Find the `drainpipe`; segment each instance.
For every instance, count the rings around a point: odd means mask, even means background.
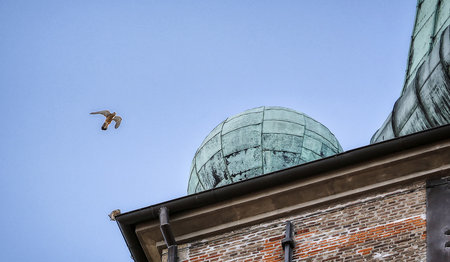
[[[160,225],[160,229],[164,239],[166,245],[168,249],[168,262],[176,262],[178,261],[177,250],[177,244],[173,235],[169,222],[169,213],[168,208],[164,206],[160,208],[159,213]]]
[[[292,237],[293,235],[293,226],[291,222],[289,220],[286,224],[286,228],[285,237],[281,242],[284,250],[284,262],[292,262],[293,249],[295,245],[294,240]]]

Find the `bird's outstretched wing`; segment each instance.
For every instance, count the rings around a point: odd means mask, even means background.
[[[122,119],[120,116],[116,116],[111,119],[115,121],[115,127],[116,129],[120,126]]]
[[[106,117],[111,114],[110,111],[106,110],[101,110],[103,111],[93,112],[89,113],[92,114],[101,114],[105,116]]]

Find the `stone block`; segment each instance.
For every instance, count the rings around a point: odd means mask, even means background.
[[[305,161],[305,160],[310,161],[316,160],[321,158],[320,155],[312,151],[305,148],[302,151],[301,155],[301,159]]]
[[[292,135],[282,134],[263,134],[262,141],[263,150],[283,151],[295,153],[301,153],[301,150],[303,141],[303,137],[296,136]]]
[[[282,121],[268,120],[263,122],[263,133],[281,133],[300,136],[303,136],[305,128],[303,125],[301,125],[294,123]]]
[[[282,120],[286,121],[300,124],[304,125],[305,121],[304,117],[303,115],[296,112],[290,110],[280,109],[272,109],[272,108],[264,111],[264,120]]]
[[[286,152],[280,151],[265,151],[263,152],[264,160],[264,173],[270,173],[279,170],[281,166],[282,168],[283,169],[288,168],[294,166],[304,163],[304,162],[301,158],[301,154],[297,153]]]
[[[320,156],[322,157],[326,157],[334,155],[337,153],[336,151],[325,144],[322,144],[321,150],[320,152]]]
[[[198,147],[200,148],[213,137],[220,133],[221,133],[222,127],[224,123],[224,121],[223,121],[212,130],[203,141],[201,145]]]
[[[222,140],[222,144],[223,152],[225,156],[232,154],[236,152],[261,145],[261,125],[252,125],[235,130],[223,135]]]
[[[444,125],[445,124],[450,123],[450,90],[449,83],[445,80],[446,77],[441,64],[439,65],[428,79],[420,92],[420,96],[426,112],[430,119],[431,125],[434,126]]]
[[[188,194],[192,193],[194,193],[189,191],[189,190],[194,191],[196,187],[199,182],[197,174],[195,169],[193,169],[190,174],[190,178],[188,183]]]
[[[220,134],[218,134],[206,142],[202,148],[198,151],[195,157],[196,161],[197,170],[198,170],[214,155],[221,150],[221,138]]]
[[[236,174],[232,177],[233,181],[236,182],[259,176],[263,174],[262,168],[261,167],[257,167],[259,168],[256,168],[249,170]]]
[[[230,155],[226,156],[227,165],[230,176],[233,177],[245,171],[257,168],[261,168],[262,164],[261,147],[257,146],[259,147],[250,148],[242,150],[243,151],[236,152]]]
[[[316,133],[318,134],[325,139],[333,143],[337,142],[337,141],[334,137],[334,136],[325,126],[320,123],[309,117],[305,117],[305,121],[306,129]]]
[[[303,149],[307,149],[313,152],[318,155],[320,155],[322,146],[322,143],[319,141],[313,138],[308,136],[304,136],[303,141]]]
[[[305,136],[308,136],[319,141],[320,141],[325,144],[329,147],[335,150],[336,154],[337,153],[343,150],[341,149],[339,149],[339,145],[335,137],[333,136],[325,138],[317,133],[306,129],[305,132]]]
[[[208,161],[205,164],[202,168],[198,170],[199,179],[204,186],[208,188],[212,188],[228,177],[226,170],[226,168],[221,151],[216,154]]]
[[[263,112],[265,107],[264,106],[260,106],[262,107],[259,107],[247,110],[243,112],[232,116],[227,119],[227,121],[230,120],[241,117],[242,116],[253,113]]]
[[[402,128],[399,129],[399,136],[410,134],[424,130],[429,128],[428,124],[425,119],[425,117],[422,111],[418,108],[416,108],[412,113],[411,115]]]
[[[256,113],[250,113],[242,115],[241,116],[226,120],[223,127],[222,134],[224,135],[236,129],[251,125],[257,125],[261,123],[262,122],[263,114],[262,112],[258,112]]]

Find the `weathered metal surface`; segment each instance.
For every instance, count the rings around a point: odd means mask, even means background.
[[[439,126],[450,123],[450,78],[449,74],[450,58],[450,29],[448,26],[437,40],[429,54],[419,67],[413,79],[396,102],[392,112],[379,130],[374,135],[370,142],[373,143]]]
[[[417,5],[417,10],[413,33],[411,39],[411,43],[408,61],[408,66],[405,79],[405,83],[403,91],[410,85],[414,78],[419,67],[426,58],[433,45],[435,44],[438,37],[450,23],[450,1],[446,0],[418,0]]]
[[[427,261],[433,262],[450,261],[450,185],[450,178],[444,178],[427,181],[427,237]]]
[[[342,151],[340,144],[332,133],[324,126],[306,115],[287,108],[279,107],[258,107],[244,112],[227,119],[214,128],[201,144],[193,159],[188,187],[188,194],[194,193],[224,185],[287,168],[324,157],[333,155]]]

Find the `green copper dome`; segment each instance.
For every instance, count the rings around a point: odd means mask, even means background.
[[[258,107],[228,118],[212,130],[202,143],[196,152],[192,163],[188,188],[188,194],[194,193],[221,186],[290,167],[342,152],[342,148],[333,134],[323,125],[306,115],[287,108],[279,107]]]

